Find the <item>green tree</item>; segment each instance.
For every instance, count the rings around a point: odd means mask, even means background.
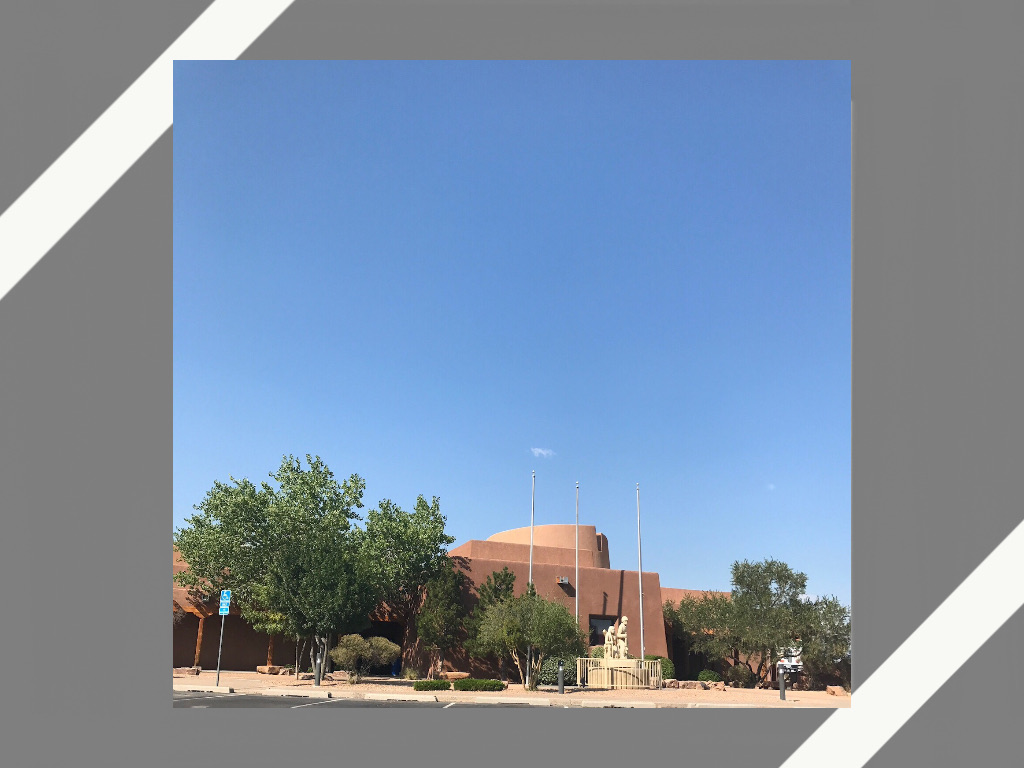
[[[457,646],[462,633],[465,614],[462,597],[465,583],[465,575],[450,562],[449,567],[427,582],[425,589],[425,596],[416,619],[417,634],[423,646],[432,652],[430,678],[436,666],[439,673],[443,663],[444,653]]]
[[[270,475],[278,487],[263,482],[259,488],[247,480],[232,480],[232,485],[216,482],[184,527],[175,533],[175,544],[190,568],[174,577],[200,596],[211,597],[218,589],[231,588],[244,618],[262,632],[286,632],[297,637],[312,637],[311,660],[326,658],[329,634],[364,627],[379,597],[365,558],[365,534],[353,525],[366,483],[357,474],[340,483],[320,458],[307,455],[308,469],[294,456],[285,456],[277,472]]]
[[[517,667],[525,688],[536,690],[541,666],[545,657],[551,656],[576,657],[584,655],[586,638],[572,614],[561,604],[540,598],[530,584],[527,593],[493,604],[484,611],[478,634],[479,647],[491,653],[510,656]]]
[[[728,598],[719,594],[707,592],[700,598],[684,598],[677,607],[667,606],[666,613],[676,631],[687,635],[693,649],[703,653],[710,659],[723,657],[735,652],[761,683],[766,682],[783,649],[793,645],[808,627],[809,603],[803,597],[808,576],[790,568],[786,563],[770,559],[761,562],[737,561],[732,566],[732,592]]]
[[[802,648],[801,657],[805,672],[812,682],[819,684],[838,684],[850,687],[851,657],[851,617],[849,608],[841,604],[836,596],[826,596],[807,603],[807,622],[801,633]]]
[[[402,647],[404,654],[411,654],[416,615],[423,599],[427,583],[451,567],[446,549],[455,539],[445,534],[445,518],[440,511],[438,498],[434,496],[430,504],[420,495],[412,513],[406,512],[389,500],[382,500],[376,509],[371,509],[367,515],[365,529],[365,544],[366,562],[370,565],[373,583],[377,585],[388,612],[404,625]]]
[[[489,607],[514,596],[515,573],[506,566],[500,571],[493,571],[476,590],[478,599],[470,614],[465,620],[466,633],[467,637],[465,645],[467,651],[472,657],[483,658],[494,655],[491,651],[480,646],[478,639],[480,626],[484,614]],[[503,663],[506,657],[502,655],[498,660]]]

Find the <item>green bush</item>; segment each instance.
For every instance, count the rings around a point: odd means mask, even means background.
[[[453,681],[453,688],[457,691],[499,691],[504,690],[504,684],[501,680],[491,679],[485,679],[465,678]]]
[[[417,669],[413,667],[404,667],[401,672],[401,678],[408,680],[419,680],[420,675]]]
[[[426,691],[451,690],[451,683],[446,680],[415,680],[412,688],[416,691]]]
[[[604,658],[605,650],[603,646],[599,646],[591,649],[590,654],[590,658]]]
[[[648,661],[657,660],[661,660],[662,678],[665,679],[675,679],[675,670],[674,663],[666,657],[648,654],[643,658]]]
[[[349,672],[349,683],[356,683],[372,669],[391,665],[401,653],[400,647],[383,637],[373,637],[366,639],[357,634],[351,634],[340,637],[336,646],[330,652],[331,658],[339,668]]]
[[[725,677],[727,681],[737,683],[740,687],[747,688],[753,688],[755,681],[755,675],[745,664],[733,664],[726,672]]]
[[[698,674],[697,679],[698,681],[711,682],[721,682],[722,680],[721,676],[715,671],[708,669],[704,669]]]
[[[538,684],[543,685],[558,685],[558,663],[559,657],[548,657],[543,660],[541,666],[537,679]],[[561,657],[564,662],[563,681],[564,685],[573,686],[577,685],[576,670],[576,657]]]

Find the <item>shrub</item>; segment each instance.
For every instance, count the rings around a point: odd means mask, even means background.
[[[418,670],[413,667],[404,667],[401,672],[401,678],[408,680],[418,680],[420,676]]]
[[[464,678],[453,681],[453,688],[457,691],[499,691],[504,690],[504,684],[501,680],[489,679]]]
[[[708,669],[704,669],[698,674],[697,679],[698,681],[711,682],[721,682],[722,680],[721,676],[715,671]]]
[[[558,660],[561,658],[564,662],[563,681],[564,685],[574,686],[577,684],[576,673],[576,657],[550,657],[543,659],[537,679],[538,684],[543,685],[558,685]]]
[[[451,686],[450,682],[446,680],[415,680],[412,688],[416,691],[427,691],[450,690]]]
[[[752,688],[755,682],[755,677],[752,671],[744,664],[733,664],[726,672],[725,677],[727,681],[737,683],[740,687],[747,688]]]
[[[646,660],[661,660],[662,679],[675,679],[675,670],[674,663],[666,657],[648,654],[643,658]]]
[[[373,668],[392,664],[401,652],[399,646],[381,637],[373,637],[366,639],[356,634],[351,634],[340,637],[336,646],[330,652],[331,659],[342,669],[349,673],[349,683],[356,683]]]
[[[605,650],[603,646],[598,646],[592,648],[590,652],[590,658],[604,658]]]

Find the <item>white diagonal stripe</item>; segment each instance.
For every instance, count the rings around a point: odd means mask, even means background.
[[[794,752],[781,768],[816,768],[822,764],[822,756],[827,754],[829,764],[841,768],[861,768],[904,724],[1024,603],[1024,585],[1020,565],[1024,560],[1024,525],[1022,521],[863,684],[857,686],[849,709],[837,710]],[[892,681],[921,660],[934,653],[939,638],[953,638],[957,641],[941,647],[941,667],[893,695]],[[962,627],[970,627],[972,632],[964,633]],[[835,745],[843,745],[837,753]]]
[[[236,59],[294,0],[215,0],[117,100],[93,122],[85,132],[0,216],[0,300],[67,232],[173,123],[173,60],[178,59]]]

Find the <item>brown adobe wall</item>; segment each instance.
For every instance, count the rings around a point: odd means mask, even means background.
[[[571,523],[533,526],[533,542],[535,550],[534,562],[536,563],[536,550],[537,546],[566,549],[574,553],[576,546],[576,526]],[[579,548],[581,552],[581,565],[584,550],[593,552],[594,567],[609,568],[608,541],[605,535],[596,531],[596,527],[591,525],[579,525]],[[528,526],[501,532],[488,537],[487,541],[524,545],[529,546],[531,528]]]

